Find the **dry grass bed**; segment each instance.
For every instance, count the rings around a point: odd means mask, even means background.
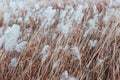
[[[30,3],[28,2],[30,10],[25,8],[18,11],[19,14],[15,14],[13,10],[2,10],[3,13],[0,13],[0,26],[3,31],[0,35],[0,80],[120,80],[120,6],[115,5],[110,3],[110,1],[105,1],[101,0],[101,2],[93,1],[88,0],[80,2],[75,2],[73,3],[68,0],[64,1],[58,1],[49,2],[51,1],[44,2],[36,0]],[[15,46],[12,51],[6,51],[5,42],[2,45],[2,36],[5,36],[11,33],[4,33],[9,25],[11,29],[14,23],[20,26],[20,32],[21,32],[17,41],[19,43],[23,41],[28,42],[22,51],[17,51]],[[11,13],[10,20],[6,23],[3,16],[7,11]],[[34,10],[34,7],[37,2],[39,4],[39,8]],[[28,19],[26,23],[26,21],[27,12],[31,13]],[[22,17],[22,19],[18,20],[17,21],[18,17]],[[78,10],[78,13],[73,13]],[[62,15],[66,12],[65,16]],[[44,10],[51,10],[47,11]],[[40,16],[39,18],[38,13]],[[81,7],[82,4],[82,9]]]

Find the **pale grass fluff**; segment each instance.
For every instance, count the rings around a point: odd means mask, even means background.
[[[115,21],[118,22],[116,21],[120,20],[120,12],[119,8],[117,9],[115,9],[114,13]]]
[[[12,38],[17,41],[18,37],[19,39],[20,31],[20,26],[16,24],[12,24],[14,25],[12,27],[8,27],[5,31],[4,35],[5,37],[5,41],[10,40],[8,39]]]
[[[83,9],[88,9],[89,8],[89,4],[87,2],[83,2]]]
[[[78,59],[80,60],[81,58],[80,52],[78,48],[78,47],[75,46],[71,48],[74,56]]]
[[[23,31],[27,34],[32,32],[32,28],[26,28],[26,29]]]
[[[53,63],[52,71],[58,67],[61,59],[58,59],[57,61]]]
[[[88,45],[90,48],[90,49],[96,46],[97,42],[97,40],[90,40],[88,44]]]
[[[17,45],[15,49],[18,53],[19,52],[23,51],[23,50],[27,44],[27,41],[23,41]]]
[[[86,30],[84,34],[83,37],[87,37],[89,35],[93,34],[97,29],[97,27],[89,27],[89,29],[87,29],[87,32]]]
[[[105,23],[106,25],[110,19],[110,17],[111,16],[107,15],[107,12],[106,14],[103,19],[103,20]]]
[[[18,23],[22,23],[23,22],[23,18],[22,17],[18,17]]]
[[[64,7],[63,3],[64,4],[65,3],[61,0],[59,0],[59,2],[58,0],[56,4],[59,6],[57,7]]]
[[[98,14],[98,10],[95,4],[93,7],[93,11],[94,15]]]
[[[67,11],[68,9],[67,13],[68,11],[66,18],[67,20],[71,19],[69,20],[73,20],[72,17],[72,16],[74,12],[74,8],[72,6],[68,6],[68,7]]]
[[[54,8],[52,6],[48,6],[44,11],[42,14],[41,20],[42,18],[42,22],[41,26],[45,28],[49,27],[48,26],[53,24],[55,20],[54,21],[54,17],[56,13],[56,9],[52,9]]]
[[[102,28],[101,32],[103,36],[106,32],[108,30],[106,29],[108,28]]]
[[[60,80],[68,80],[66,79],[70,76],[68,76],[68,71],[65,70],[62,74],[61,76],[60,74]]]
[[[103,19],[103,20],[105,23],[106,24],[109,22],[111,17],[116,15],[115,14],[116,10],[113,8],[107,8],[106,11],[105,15]]]
[[[9,67],[16,67],[18,63],[18,61],[16,57],[12,58],[10,62]]]
[[[32,17],[32,14],[29,10],[26,14],[24,21],[27,25],[28,24],[30,23],[30,17]]]
[[[67,24],[61,23],[60,22],[57,26],[60,31],[62,31],[62,32],[65,36],[66,37],[67,37],[71,30],[71,25],[72,25],[71,21],[68,21]]]
[[[32,28],[26,28],[24,31],[25,35],[21,38],[24,40],[27,40],[29,37],[32,31]]]
[[[23,10],[25,6],[26,5],[24,1],[23,2],[21,1],[17,1],[17,5],[20,10]]]
[[[4,23],[8,24],[10,20],[10,13],[9,12],[5,12],[3,16],[4,22]]]
[[[61,10],[60,12],[59,23],[57,26],[57,29],[61,31],[65,36],[66,37],[68,37],[69,32],[71,32],[72,31],[71,26],[72,28],[73,17],[72,17],[74,10],[72,6],[66,5],[65,10]]]
[[[120,3],[120,0],[109,0],[110,4],[110,7],[119,7]]]
[[[104,61],[104,59],[97,59],[97,65],[101,65]]]
[[[83,11],[82,13],[83,7],[82,5],[79,5],[76,10],[76,12],[75,10],[73,16],[74,20],[78,23],[77,24],[81,23],[82,19],[84,15]]]
[[[67,24],[67,22],[71,21],[70,20],[73,21],[73,17],[72,16],[74,12],[74,8],[72,6],[68,5],[66,5],[65,10],[61,10],[60,13],[60,17],[59,18],[61,23],[64,22],[62,23]],[[71,22],[71,23],[72,23],[73,22]]]
[[[42,56],[40,56],[42,59],[42,63],[45,62],[45,61],[50,54],[50,46],[49,45],[45,45],[42,50],[40,54]]]
[[[60,74],[60,80],[79,80],[73,76],[74,77],[72,77],[68,75],[68,71],[65,70],[62,74],[61,76]]]
[[[35,10],[41,9],[40,8],[39,3],[38,5],[37,2],[34,6]]]
[[[17,5],[16,1],[10,1],[9,4],[9,6],[13,12],[15,12],[17,8],[18,3]]]
[[[16,45],[17,45],[17,41],[19,37],[20,33],[20,26],[15,24],[10,28],[9,26],[5,31],[4,35],[5,43],[5,49],[7,52],[12,51],[13,51]]]
[[[97,14],[93,17],[95,18],[89,19],[88,23],[90,27],[96,28],[96,24],[98,20],[98,15]]]
[[[90,19],[88,22],[90,26],[91,27],[95,27],[95,19]]]
[[[64,51],[68,50],[69,46],[70,45],[66,44],[63,49]]]
[[[52,39],[56,39],[57,35],[58,34],[53,33],[52,35]]]
[[[63,46],[59,46],[56,51],[58,54],[63,48]]]
[[[67,10],[60,10],[60,14],[59,18],[60,22],[64,22],[67,12]]]

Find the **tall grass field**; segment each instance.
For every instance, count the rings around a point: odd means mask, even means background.
[[[0,0],[0,80],[120,80],[120,0]]]

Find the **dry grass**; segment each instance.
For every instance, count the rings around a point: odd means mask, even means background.
[[[116,36],[116,30],[120,25],[120,20],[110,19],[108,23],[106,25],[102,20],[105,14],[106,9],[105,8],[108,4],[107,2],[103,2],[103,5],[99,4],[101,3],[97,3],[96,2],[99,13],[102,12],[104,13],[99,17],[97,28],[98,26],[98,29],[88,36],[87,37],[83,37],[87,29],[83,24],[89,19],[93,17],[93,11],[91,7],[90,8],[85,10],[84,13],[85,14],[83,18],[81,23],[77,25],[76,22],[72,22],[73,27],[72,25],[73,31],[69,32],[68,38],[65,37],[63,33],[58,30],[57,31],[57,26],[59,22],[59,21],[58,17],[55,17],[56,21],[55,23],[51,25],[46,29],[43,27],[39,25],[41,25],[41,21],[39,19],[39,23],[37,25],[31,18],[31,23],[29,24],[21,23],[17,23],[22,26],[21,31],[23,35],[25,35],[24,30],[26,28],[32,28],[32,30],[31,34],[29,38],[27,38],[28,43],[26,47],[23,52],[19,53],[15,51],[9,53],[5,51],[4,46],[0,49],[0,55],[1,53],[0,60],[0,80],[58,80],[60,79],[60,75],[66,70],[67,70],[70,76],[74,76],[79,80],[120,80],[120,36]],[[49,51],[50,55],[49,55],[44,63],[41,58],[42,58],[40,53],[45,45],[49,45],[50,47]],[[81,56],[79,61],[79,59],[74,60],[74,56],[75,57],[70,49],[74,46],[78,46],[79,51]],[[9,67],[10,60],[13,56],[18,58],[18,63],[16,67]],[[88,45],[89,41],[91,40],[95,40],[96,38],[98,42],[96,46],[90,49]],[[54,3],[53,2],[52,6],[57,9],[62,9]],[[68,45],[69,46],[65,49],[60,49],[58,52],[58,49],[61,45],[63,48]],[[53,68],[53,64],[57,61],[58,61],[57,67]],[[103,28],[106,28],[106,31],[103,35],[101,32]],[[55,33],[57,38],[53,39],[52,38],[52,34]],[[24,10],[21,16],[24,17]],[[12,22],[7,25],[15,24]],[[59,17],[59,12],[55,15],[57,16],[58,15]],[[6,24],[3,23],[3,28]],[[92,6],[91,2],[90,4],[89,2],[90,6]],[[1,22],[2,18],[1,20],[0,18],[0,24]],[[65,6],[68,3],[66,2]]]

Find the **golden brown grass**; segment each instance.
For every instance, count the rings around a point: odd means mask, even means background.
[[[99,27],[95,32],[94,30],[94,34],[91,34],[87,37],[83,37],[83,36],[86,31],[84,25],[82,24],[93,16],[93,12],[91,8],[87,10],[84,11],[85,15],[80,24],[76,25],[75,21],[73,24],[74,31],[70,32],[67,39],[66,38],[63,33],[62,33],[56,29],[57,25],[59,21],[57,17],[56,18],[56,22],[47,29],[42,28],[40,25],[40,21],[39,24],[35,24],[31,18],[31,23],[27,25],[27,24],[23,23],[19,24],[22,26],[21,32],[23,32],[26,27],[32,27],[33,31],[31,33],[30,37],[27,39],[28,43],[26,47],[23,52],[19,53],[18,53],[14,51],[9,54],[5,51],[3,47],[0,50],[0,55],[1,53],[0,60],[0,80],[58,80],[60,79],[60,75],[66,70],[68,71],[70,76],[74,76],[79,80],[120,80],[120,36],[116,36],[116,30],[120,25],[120,20],[115,21],[111,19],[107,24],[102,23],[102,18],[105,14],[105,10],[104,8],[107,4],[107,2],[103,2],[104,6],[98,3],[97,7],[100,14],[101,10],[103,12],[102,16],[100,16],[97,27],[98,26]],[[50,56],[48,57],[44,63],[42,63],[41,58],[40,52],[41,52],[45,44],[50,46]],[[80,52],[81,58],[80,60],[74,60],[74,56],[72,54],[71,47],[74,46],[78,46]],[[8,67],[10,60],[13,56],[18,58],[18,65],[15,67]],[[97,39],[98,41],[96,46],[91,49],[89,49],[88,42],[89,44],[89,40],[94,40]],[[56,51],[60,46],[64,47],[68,44],[68,48],[66,50],[60,49],[60,51]],[[103,27],[106,28],[106,32],[102,35],[101,31]],[[58,65],[53,70],[53,64],[57,61],[58,61]],[[56,39],[52,39],[52,35],[53,33],[57,34]],[[51,5],[57,9],[60,9],[54,4]],[[88,13],[92,13],[89,16]],[[88,19],[85,17],[88,16]],[[20,16],[25,16],[23,15],[22,15]],[[47,34],[44,33],[47,32]],[[103,61],[101,62],[98,61]]]

